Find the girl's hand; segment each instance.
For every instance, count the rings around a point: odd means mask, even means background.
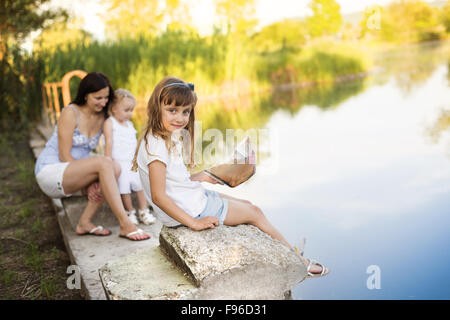
[[[195,181],[206,182],[213,184],[218,184],[223,185],[223,183],[216,180],[211,177],[203,171],[201,171],[201,172],[194,174],[191,176],[191,180]]]
[[[96,202],[98,203],[103,201],[103,196],[98,182],[95,182],[88,186],[87,191],[88,200],[92,202]]]
[[[206,229],[213,229],[217,226],[219,225],[219,220],[217,217],[209,216],[208,217],[200,218],[201,219],[196,219],[194,223],[190,228],[196,231],[200,231]]]

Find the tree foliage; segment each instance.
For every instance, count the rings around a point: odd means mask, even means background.
[[[370,28],[368,21],[371,17],[370,11],[366,11],[366,15],[361,22],[361,32],[362,36],[370,36],[380,40],[391,42],[416,42],[440,39],[445,37],[445,15],[448,17],[449,13],[445,14],[445,9],[448,5],[441,10],[430,6],[427,2],[419,0],[403,0],[393,2],[386,7],[381,7],[375,8],[379,15],[380,28]]]
[[[124,39],[122,38],[136,39],[140,37],[147,38],[153,37],[163,31],[166,25],[173,30],[189,26],[191,21],[187,4],[181,0],[103,0],[107,7],[107,12],[103,16],[106,27],[106,33],[109,38],[116,39]]]
[[[220,18],[223,24],[223,28],[227,34],[231,34],[231,33],[243,35],[250,35],[254,30],[258,22],[258,21],[255,15],[255,0],[215,0],[216,8],[216,13]]]
[[[82,29],[82,21],[73,19],[70,23],[64,21],[53,24],[41,32],[39,36],[34,39],[33,44],[33,51],[48,52],[52,52],[59,49],[65,51],[70,51],[68,48],[75,45],[87,45],[92,42],[92,35],[88,32]]]
[[[20,44],[28,35],[31,31],[39,29],[43,27],[47,21],[60,17],[66,18],[67,16],[66,12],[62,10],[43,10],[39,7],[50,0],[2,0],[0,3],[0,58],[1,60],[8,50],[8,45],[13,45]]]
[[[306,20],[310,35],[313,37],[317,37],[336,34],[341,27],[343,22],[342,17],[340,11],[340,5],[334,0],[312,0],[309,5],[309,7],[312,11],[313,15],[308,17]]]
[[[0,5],[0,115],[1,120],[0,127],[3,128],[8,125],[22,123],[26,123],[30,118],[34,118],[40,115],[41,107],[39,103],[40,99],[40,79],[42,72],[42,65],[38,59],[25,55],[20,46],[28,35],[33,31],[47,26],[49,22],[54,21],[60,18],[64,20],[67,16],[66,12],[62,10],[43,10],[40,6],[50,0],[1,0]]]
[[[260,51],[271,51],[289,48],[301,47],[306,41],[306,28],[304,22],[291,19],[286,19],[282,21],[274,23],[265,27],[259,32],[252,37],[252,41]]]

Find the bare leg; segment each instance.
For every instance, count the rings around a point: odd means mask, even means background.
[[[281,234],[268,220],[265,216],[260,208],[251,204],[235,200],[229,199],[229,202],[227,215],[223,224],[232,226],[242,224],[250,224],[255,226],[275,239],[280,241],[284,244],[289,248],[291,248],[291,246],[287,241]]]
[[[131,196],[131,194],[121,194],[121,197],[125,210],[130,211],[134,209],[133,206]]]
[[[92,224],[91,220],[97,211],[101,206],[104,202],[98,202],[88,201],[88,203],[85,208],[78,222],[76,229],[76,233],[79,234],[83,234],[91,230],[96,227],[94,226],[96,225]],[[110,233],[110,231],[105,229],[100,231],[96,231],[96,234],[102,234],[106,235]]]
[[[142,191],[137,191],[136,194],[137,197],[139,210],[144,210],[148,208],[148,204],[146,199],[145,196],[144,191],[140,190]]]
[[[111,209],[111,210],[118,220],[120,225],[120,234],[125,235],[138,229],[132,224],[127,215],[123,206],[116,180],[116,176],[117,172],[114,168],[113,162],[110,158],[100,156],[90,158],[72,161],[67,167],[64,173],[63,180],[63,187],[66,193],[72,193],[79,190],[98,180],[104,197]],[[140,240],[149,238],[149,234],[141,233],[130,237],[135,240]]]
[[[246,203],[251,204],[253,204],[250,201],[246,200],[233,197],[225,194],[219,193],[220,197],[230,200],[233,200]]]
[[[292,247],[282,235],[269,221],[265,216],[260,208],[251,204],[245,202],[229,199],[229,203],[227,215],[223,224],[231,226],[242,224],[250,224],[255,226],[275,239],[281,242],[289,248],[292,249]],[[315,273],[320,273],[323,269],[317,265],[313,265],[310,270],[310,272]],[[299,255],[298,256],[306,266],[308,264],[308,260]]]

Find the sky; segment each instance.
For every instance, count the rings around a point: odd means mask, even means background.
[[[286,18],[292,18],[306,16],[308,13],[308,5],[311,0],[255,0],[256,4],[256,15],[259,21],[259,26],[261,27]],[[85,22],[84,28],[91,33],[99,40],[104,40],[104,26],[100,16],[104,9],[99,0],[80,0],[76,1],[68,0],[53,0],[51,5],[64,7],[76,15],[82,17]],[[190,3],[192,18],[194,24],[202,35],[206,35],[210,33],[215,22],[215,15],[214,0],[184,0]],[[341,13],[344,14],[363,11],[369,6],[377,4],[383,6],[391,2],[393,0],[337,0],[341,7]]]

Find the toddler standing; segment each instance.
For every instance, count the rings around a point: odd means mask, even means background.
[[[115,97],[110,107],[110,117],[105,121],[103,131],[105,138],[105,156],[109,156],[115,161],[119,163],[121,168],[121,173],[118,179],[118,185],[124,207],[132,223],[139,224],[136,215],[136,211],[133,207],[131,196],[131,192],[136,192],[139,207],[138,212],[139,220],[144,224],[149,225],[155,221],[155,217],[150,214],[147,201],[145,197],[139,176],[136,172],[131,171],[132,161],[137,142],[136,135],[137,132],[130,120],[136,103],[134,96],[127,90],[118,88],[115,92]]]

